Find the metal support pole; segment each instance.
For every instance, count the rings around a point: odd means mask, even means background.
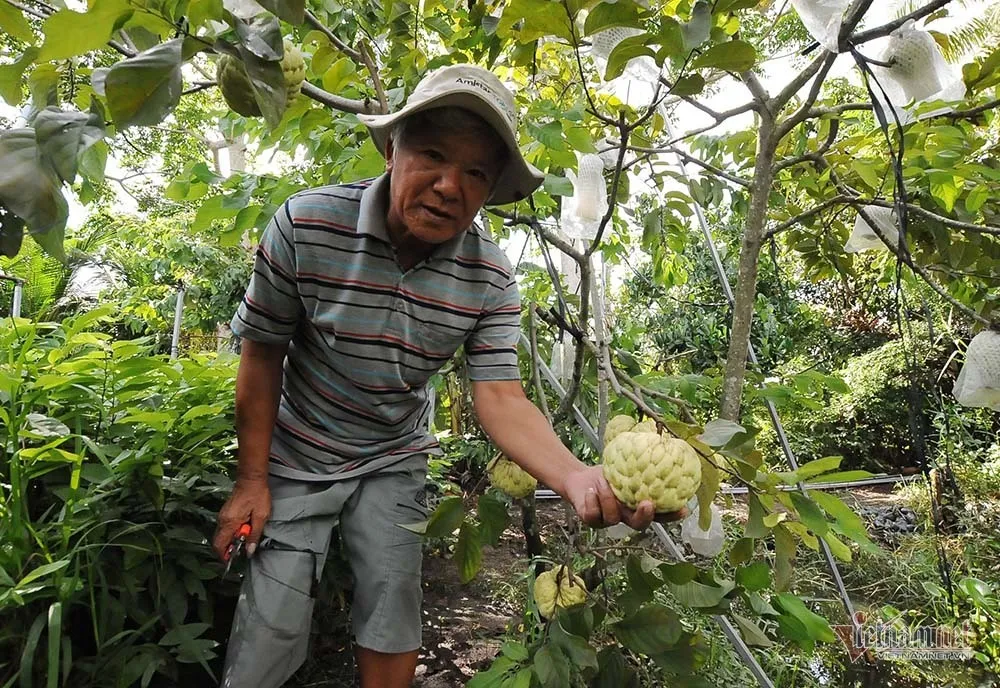
[[[732,309],[735,301],[731,286],[713,239],[705,217],[699,204],[694,202],[695,214],[708,247],[717,274],[728,303]],[[853,603],[847,591],[837,564],[829,547],[825,540],[818,538],[825,559],[855,632],[860,630]],[[793,471],[800,466],[790,445],[775,406],[770,400],[765,398],[767,410],[785,456]],[[760,365],[752,343],[748,341],[748,357],[754,366]],[[687,171],[683,157],[677,155],[677,163],[681,170],[682,175],[687,176]],[[673,137],[672,129],[668,121],[664,127],[668,136]],[[799,482],[797,486],[801,494],[806,494],[807,490],[803,483]]]
[[[720,627],[722,631],[762,688],[775,688],[773,684],[729,619],[722,615],[714,615],[713,619]],[[671,556],[678,561],[687,561],[683,550],[672,538],[661,523],[654,523],[651,528]],[[585,416],[574,403],[572,408],[573,414],[584,436],[599,453],[601,448],[597,433]],[[538,361],[540,372],[561,398],[565,396],[565,391],[553,373],[543,361]],[[522,346],[530,352],[530,343],[525,335],[521,332],[520,341]]]
[[[185,289],[183,284],[179,284],[177,289],[175,311],[171,345],[170,356],[173,360],[179,356],[179,342],[181,331],[181,326],[184,304]]]
[[[11,317],[16,318],[20,317],[23,294],[23,282],[17,280],[14,285],[13,294],[13,300],[11,312]]]

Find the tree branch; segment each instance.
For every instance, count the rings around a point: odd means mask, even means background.
[[[380,75],[370,48],[366,40],[362,38],[358,43],[358,47],[361,58],[373,81],[379,104],[380,114],[385,114],[389,111],[387,99]]]
[[[539,356],[537,338],[537,318],[534,306],[533,305],[528,308],[528,320],[532,373],[532,380],[539,408],[551,424],[552,418],[547,401],[540,375]]]
[[[787,158],[777,162],[773,168],[775,174],[784,169],[807,161],[814,160],[818,156],[824,155],[834,143],[839,132],[840,121],[837,119],[831,120],[830,130],[822,145],[814,152],[808,153],[792,158]]]
[[[949,113],[945,113],[939,116],[940,117],[951,119],[959,119],[972,118],[987,111],[1000,108],[1000,98],[998,98],[971,109],[955,111]]]
[[[735,175],[693,156],[679,148],[675,146],[670,146],[658,149],[654,148],[646,148],[630,146],[630,150],[637,152],[657,153],[662,152],[670,152],[680,157],[686,161],[696,165],[717,176],[723,178],[748,189],[751,185],[750,180]]]
[[[933,0],[926,5],[910,13],[878,27],[868,30],[859,32],[850,37],[849,42],[856,46],[888,35],[905,24],[910,19],[917,20],[927,16],[949,4],[953,0]]]
[[[986,224],[982,225],[955,220],[938,214],[912,203],[906,203],[907,210],[941,223],[951,228],[963,231],[1000,236],[1000,226]],[[849,205],[856,206],[871,205],[889,208],[896,208],[895,203],[879,199],[866,199],[853,197],[846,201]]]
[[[773,112],[777,113],[789,102],[799,90],[823,69],[829,59],[832,65],[831,54],[824,49],[805,69],[798,74],[773,98],[769,104]],[[828,71],[829,66],[825,67]]]
[[[527,226],[535,230],[547,241],[572,258],[578,264],[585,260],[584,254],[577,250],[573,245],[557,234],[541,224],[537,217],[491,207],[486,209],[489,213],[507,220],[510,224]]]
[[[766,240],[816,215],[830,207],[851,200],[853,197],[845,195],[838,195],[808,210],[798,214],[778,225],[764,234],[764,239]]]
[[[798,109],[777,127],[776,135],[779,140],[789,133],[800,123],[807,119],[810,110],[817,100],[824,81],[835,61],[837,56],[826,52],[825,57],[820,64],[807,97]]]
[[[336,48],[357,63],[364,63],[362,55],[340,39],[313,14],[310,10],[306,9],[304,16],[307,23],[317,30],[324,34]]]
[[[607,211],[602,219],[596,235],[589,247],[585,250],[584,257],[589,266],[589,258],[599,247],[604,231],[613,218],[617,205],[617,193],[623,169],[625,154],[628,147],[628,142],[631,132],[631,128],[625,125],[625,114],[621,112],[618,124],[621,140],[619,146],[619,152],[614,172]],[[583,266],[581,262],[581,271]]]
[[[307,81],[303,81],[301,93],[306,96],[329,107],[342,111],[357,114],[378,114],[377,108],[373,107],[369,101],[355,100],[342,97],[328,92],[314,85]]]

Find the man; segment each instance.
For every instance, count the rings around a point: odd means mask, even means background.
[[[599,527],[623,521],[641,530],[654,518],[651,502],[632,512],[617,501],[598,467],[586,467],[567,450],[522,390],[517,363],[519,300],[513,271],[503,252],[473,220],[485,203],[506,204],[529,196],[544,178],[518,151],[515,99],[493,74],[478,67],[461,65],[441,68],[425,76],[399,113],[361,117],[386,159],[386,173],[374,181],[323,187],[295,195],[279,210],[262,238],[249,288],[231,326],[244,341],[235,391],[239,462],[233,493],[221,511],[214,546],[220,557],[241,523],[252,525],[247,552],[251,558],[232,629],[222,685],[237,688],[279,687],[305,659],[313,603],[312,591],[321,574],[333,527],[338,528],[355,578],[351,615],[362,688],[400,688],[412,682],[420,645],[421,541],[398,524],[422,520],[427,514],[423,500],[427,455],[441,452],[426,430],[427,381],[464,343],[477,416],[484,430],[506,455],[569,501],[585,523]]]

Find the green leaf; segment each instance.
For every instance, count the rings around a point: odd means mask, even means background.
[[[827,642],[834,642],[836,637],[827,620],[808,609],[800,598],[787,593],[782,593],[772,597],[772,603],[801,622],[806,629],[811,639]]]
[[[59,571],[64,568],[70,563],[70,559],[64,559],[42,565],[37,567],[23,577],[17,584],[16,588],[23,588],[34,581]]]
[[[571,665],[579,668],[587,668],[598,669],[598,661],[596,652],[584,637],[567,632],[558,620],[550,626],[550,638],[552,643],[559,647],[569,660]]]
[[[882,185],[882,178],[874,163],[868,160],[860,159],[854,159],[851,164],[852,168],[869,188],[876,191],[880,189]]]
[[[612,645],[602,648],[598,655],[599,670],[592,683],[593,688],[622,688],[628,685],[631,678],[631,670],[627,667],[624,656],[619,647]]]
[[[57,419],[38,413],[29,413],[26,417],[27,423],[32,433],[46,438],[65,437],[71,434],[70,429],[63,423]]]
[[[39,63],[70,58],[99,49],[107,43],[114,31],[121,27],[133,12],[127,0],[95,0],[86,13],[81,13],[66,9],[61,9],[47,18],[42,27],[45,39],[38,56]]]
[[[254,97],[268,126],[274,128],[280,123],[287,106],[287,91],[283,72],[279,62],[266,60],[258,56],[241,45],[239,52],[254,90]]]
[[[667,586],[673,596],[681,603],[688,607],[703,608],[709,608],[717,606],[734,587],[734,584],[728,581],[724,581],[718,586],[709,585],[696,581],[691,581],[682,585],[668,584]]]
[[[699,516],[698,521],[700,529],[707,532],[711,527],[712,519],[712,504],[720,488],[721,474],[718,468],[711,462],[705,458],[700,456],[701,471],[702,479],[696,494],[698,501]]]
[[[776,475],[784,482],[789,485],[794,485],[801,481],[826,473],[836,470],[839,466],[842,460],[842,456],[830,456],[811,461],[802,465],[794,471],[777,473]]]
[[[775,562],[774,566],[775,588],[780,591],[788,589],[791,579],[797,544],[792,534],[783,525],[773,529],[774,539]]]
[[[964,202],[966,208],[969,212],[976,213],[985,203],[989,197],[989,190],[986,185],[980,184],[967,194]]]
[[[762,504],[756,494],[750,493],[748,496],[749,510],[747,523],[745,528],[744,537],[749,538],[762,538],[770,531],[762,521],[766,513]]]
[[[850,547],[838,538],[831,530],[822,535],[823,540],[826,542],[832,554],[839,559],[846,562],[852,561],[852,553]]]
[[[508,515],[506,504],[490,493],[485,493],[478,499],[477,512],[480,524],[480,530],[483,543],[494,546],[498,543],[501,536],[507,525]]]
[[[719,448],[724,446],[737,435],[746,432],[744,427],[732,421],[721,419],[715,419],[706,424],[703,431],[698,437],[700,441],[714,448]]]
[[[865,550],[873,553],[879,551],[879,547],[869,539],[865,522],[848,505],[834,495],[817,490],[810,493],[813,499],[835,522],[835,530],[858,544]]]
[[[53,167],[62,180],[71,183],[75,180],[80,156],[91,146],[104,138],[104,124],[95,113],[86,113],[63,110],[57,107],[47,107],[38,114],[34,122],[36,141],[41,153]]]
[[[612,631],[623,646],[632,651],[648,655],[654,655],[672,648],[680,638],[683,630],[679,617],[674,611],[660,604],[650,604],[612,625]]]
[[[566,149],[565,141],[563,137],[562,124],[558,121],[552,121],[542,126],[539,126],[529,123],[528,128],[529,133],[545,146],[553,150],[561,151]]]
[[[771,577],[771,571],[769,566],[764,562],[755,562],[752,564],[739,568],[736,573],[736,580],[738,584],[750,591],[757,591],[765,589],[770,585]]]
[[[482,566],[482,546],[478,527],[472,522],[467,520],[462,522],[455,551],[454,557],[458,566],[460,580],[463,584],[471,581],[476,575]]]
[[[502,643],[501,653],[515,662],[523,662],[528,660],[530,656],[528,650],[524,645],[510,641]]]
[[[868,471],[855,470],[853,471],[846,471],[826,474],[808,479],[804,482],[810,484],[818,483],[847,482],[873,477],[874,474]]]
[[[585,127],[568,127],[564,132],[565,138],[573,149],[585,153],[592,153],[597,151],[590,133]]]
[[[21,11],[6,2],[0,3],[0,28],[14,39],[30,44],[35,43],[35,36],[24,16]]]
[[[33,684],[34,665],[34,661],[41,635],[47,621],[46,614],[43,612],[38,614],[31,626],[25,640],[24,647],[22,651],[20,667],[20,677],[19,681],[22,688],[32,688]]]
[[[605,70],[604,80],[609,81],[616,78],[622,74],[630,60],[644,56],[655,57],[655,51],[645,43],[652,38],[647,32],[639,35],[628,37],[617,44],[610,53]]]
[[[829,525],[822,512],[813,500],[806,496],[798,492],[791,492],[790,498],[798,514],[799,518],[804,525],[817,536],[821,536],[828,531]]]
[[[357,71],[357,67],[354,61],[348,57],[342,57],[329,67],[324,74],[322,80],[322,85],[325,90],[331,93],[338,94],[350,83]]]
[[[502,688],[531,688],[533,677],[533,673],[531,667],[524,667],[512,678],[505,681]]]
[[[760,0],[719,0],[716,5],[715,9],[716,13],[731,12],[742,9],[748,9],[756,7],[760,2]]]
[[[737,540],[733,545],[729,553],[729,561],[734,566],[738,566],[748,561],[752,557],[754,548],[754,539],[744,537]]]
[[[692,69],[713,68],[730,71],[741,72],[751,69],[756,61],[756,52],[753,46],[741,40],[735,40],[712,46],[691,62]]]
[[[735,613],[730,616],[736,623],[748,645],[759,647],[770,647],[774,645],[757,623],[752,620]]]
[[[62,630],[62,603],[57,601],[50,605],[48,613],[48,644],[47,671],[46,675],[47,681],[47,688],[58,688],[60,681],[60,654]]]
[[[704,89],[705,83],[704,77],[699,74],[696,73],[683,76],[675,82],[673,88],[669,89],[672,95],[683,96],[691,96],[696,95]]]
[[[24,222],[12,212],[0,205],[0,255],[11,258],[17,255],[23,242]]]
[[[527,43],[546,36],[555,36],[571,42],[573,37],[567,13],[561,2],[553,0],[512,0],[505,8],[497,28],[498,34],[503,35],[512,33],[514,25],[523,20],[517,35],[519,43]]]
[[[570,666],[566,658],[559,649],[551,645],[544,645],[534,656],[533,670],[544,688],[564,688],[570,685]]]
[[[464,513],[463,500],[458,496],[450,496],[441,500],[434,512],[430,516],[425,533],[427,537],[445,537],[450,535],[462,525]]]
[[[68,204],[61,191],[61,183],[52,167],[44,162],[37,147],[33,129],[12,129],[0,133],[0,167],[4,172],[0,177],[0,203],[23,220],[34,238],[47,252],[60,260],[64,259],[63,244],[63,234],[68,214]]]
[[[260,4],[279,18],[284,21],[294,25],[301,25],[304,21],[305,0],[259,0]]]
[[[139,125],[157,125],[178,105],[182,90],[182,77],[181,72],[183,39],[177,38],[157,46],[138,55],[115,64],[108,72],[105,81],[105,89],[110,114],[115,123],[121,128]]]
[[[939,171],[933,171],[928,174],[929,186],[931,195],[941,208],[951,213],[959,196],[961,184],[956,179],[956,177],[949,172]]]
[[[38,49],[33,47],[27,49],[16,61],[10,64],[0,65],[0,96],[8,105],[17,106],[22,102],[22,83],[24,71],[33,63],[38,53]]]
[[[632,0],[618,0],[614,2],[601,2],[588,13],[584,26],[584,35],[589,36],[608,28],[623,26],[644,29],[644,25],[640,17],[641,8]]]

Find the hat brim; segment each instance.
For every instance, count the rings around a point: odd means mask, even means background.
[[[366,125],[378,150],[384,155],[393,127],[401,120],[420,111],[447,106],[457,106],[471,111],[486,121],[502,139],[509,152],[508,162],[500,175],[493,193],[485,205],[503,205],[525,199],[540,186],[546,175],[526,161],[520,151],[518,144],[503,115],[490,104],[472,92],[457,91],[430,98],[418,103],[411,103],[394,113],[382,115],[358,115],[358,119]]]

